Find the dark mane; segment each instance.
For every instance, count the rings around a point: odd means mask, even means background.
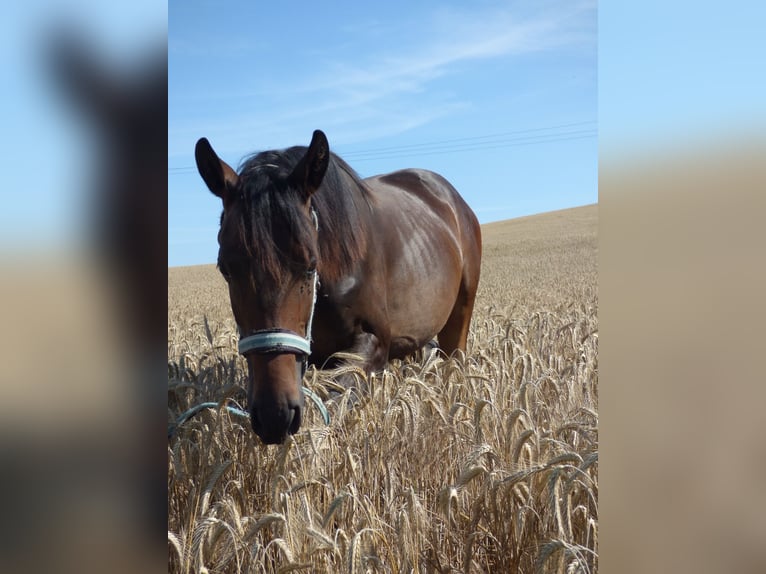
[[[300,209],[303,199],[287,183],[288,177],[307,151],[307,147],[297,146],[285,150],[260,152],[244,160],[239,169],[243,208],[242,237],[257,265],[273,278],[278,277],[280,268],[305,264],[318,254],[308,252],[311,242],[311,223]],[[319,229],[319,241],[318,268],[320,275],[328,280],[337,280],[350,270],[366,254],[367,244],[364,222],[369,211],[369,202],[366,185],[349,165],[331,152],[329,164],[321,186],[312,196],[311,203],[317,214]],[[302,247],[299,252],[285,253],[278,247],[292,242]]]

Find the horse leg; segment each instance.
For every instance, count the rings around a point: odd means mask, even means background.
[[[343,352],[353,355],[357,355],[361,358],[359,362],[348,358],[344,363],[360,367],[368,377],[372,372],[381,371],[387,365],[390,341],[390,336],[384,332],[369,329],[358,332],[351,347]],[[351,372],[337,377],[336,382],[346,388],[357,386],[357,378]]]
[[[457,350],[465,351],[478,283],[478,274],[475,275],[475,279],[467,277],[464,273],[456,300],[448,320],[438,335],[438,340],[441,350],[448,356]]]

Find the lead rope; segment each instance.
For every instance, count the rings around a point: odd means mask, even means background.
[[[246,419],[250,420],[250,414],[241,408],[225,404],[213,402],[204,402],[189,409],[176,419],[175,425],[168,426],[168,440],[173,437],[177,429],[188,420],[204,409],[215,409],[221,406],[231,414]],[[314,402],[321,414],[326,425],[330,425],[330,419],[329,414],[321,398],[308,388],[303,387],[303,392]]]

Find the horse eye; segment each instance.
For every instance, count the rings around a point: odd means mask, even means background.
[[[316,258],[312,258],[310,262],[306,273],[307,277],[311,278],[316,271],[317,265],[317,263]]]

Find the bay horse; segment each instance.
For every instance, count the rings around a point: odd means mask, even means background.
[[[265,444],[277,444],[300,429],[304,400],[301,383],[307,362],[321,366],[338,351],[361,356],[365,373],[383,370],[389,360],[409,356],[437,337],[440,349],[448,355],[465,348],[480,274],[481,234],[477,218],[452,185],[435,172],[409,169],[363,179],[342,159],[330,151],[325,133],[316,129],[309,146],[261,152],[245,160],[238,173],[218,157],[205,137],[194,146],[197,168],[208,189],[222,200],[223,210],[220,221],[218,267],[228,285],[232,310],[240,333],[239,350],[248,360],[248,406],[253,430]]]

